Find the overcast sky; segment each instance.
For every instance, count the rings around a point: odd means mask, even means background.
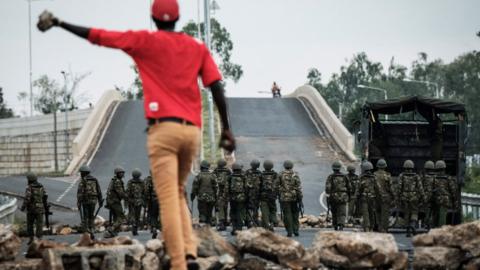
[[[409,66],[419,52],[427,52],[431,58],[441,58],[448,62],[464,52],[479,49],[480,41],[474,34],[480,30],[480,0],[474,0],[258,0],[216,0],[221,8],[214,16],[230,31],[234,44],[233,61],[243,66],[244,76],[238,84],[227,83],[227,96],[262,96],[257,91],[268,91],[274,79],[288,92],[305,83],[308,69],[315,66],[322,72],[324,82],[357,52],[365,51],[371,59],[387,64],[393,55],[397,62]],[[81,84],[80,89],[93,103],[101,96],[102,92],[115,86],[127,88],[133,83],[133,73],[130,68],[132,60],[120,51],[92,46],[87,42],[59,29],[54,29],[44,34],[32,27],[33,75],[34,79],[45,73],[63,83],[61,71],[70,69],[76,73],[92,72]],[[17,99],[18,92],[29,90],[28,39],[28,0],[0,0],[0,87],[3,87],[8,104],[18,112],[22,109],[22,105]],[[34,0],[32,4],[32,25],[35,25],[38,15],[47,8],[63,20],[81,25],[120,30],[149,28],[149,0]],[[180,0],[181,18],[177,30],[190,20],[197,20],[197,0]]]

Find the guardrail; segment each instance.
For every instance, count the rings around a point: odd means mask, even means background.
[[[324,99],[316,89],[309,85],[305,85],[296,89],[289,97],[292,97],[300,99],[306,99],[310,103],[327,131],[331,136],[339,147],[346,155],[350,160],[356,160],[356,157],[353,152],[354,148],[354,137],[337,117],[330,107]]]
[[[17,209],[17,200],[16,198],[0,195],[0,224],[12,224],[14,220],[14,216]]]
[[[462,193],[461,196],[462,207],[462,211],[464,215],[469,215],[471,214],[474,219],[479,220],[480,218],[480,195],[476,194]]]
[[[107,90],[102,96],[93,109],[76,138],[74,139],[72,148],[73,158],[70,164],[64,174],[70,175],[83,163],[87,161],[89,155],[93,148],[95,148],[97,141],[101,135],[104,128],[110,118],[113,114],[114,108],[117,103],[125,99],[121,95],[119,91],[115,90]]]

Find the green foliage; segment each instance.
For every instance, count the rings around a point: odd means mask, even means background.
[[[237,83],[243,75],[243,71],[242,66],[231,62],[231,57],[234,47],[230,34],[227,29],[220,24],[215,18],[211,18],[211,41],[212,51],[220,58],[222,62],[219,66],[225,79],[230,79]],[[205,37],[205,31],[204,22],[199,25],[193,21],[189,21],[182,29],[182,32],[194,37]],[[200,35],[198,34],[200,29]]]
[[[4,101],[3,94],[3,88],[0,87],[0,119],[9,118],[15,117],[12,109],[11,108],[7,108],[7,106]]]
[[[409,68],[396,64],[393,57],[388,67],[384,69],[380,63],[370,60],[365,53],[356,54],[347,64],[341,67],[339,73],[334,73],[327,84],[322,84],[320,71],[314,68],[310,69],[307,75],[307,82],[319,91],[333,110],[339,115],[340,104],[343,104],[342,115],[342,121],[351,132],[357,132],[357,123],[360,119],[360,109],[366,101],[375,101],[384,99],[383,92],[378,90],[359,88],[358,85],[365,85],[387,90],[388,98],[396,98],[404,96],[419,95],[434,97],[437,91],[446,99],[465,103],[471,127],[469,142],[467,149],[468,154],[480,152],[480,107],[476,104],[480,91],[480,52],[472,51],[459,56],[451,63],[445,63],[440,59],[430,60],[427,54],[422,52]],[[413,114],[392,115],[390,119],[412,119]],[[407,81],[407,78],[411,78],[422,82]]]
[[[38,88],[41,92],[34,97],[34,108],[38,111],[44,114],[49,114],[54,112],[58,110],[61,105],[61,97],[63,94],[63,92],[58,84],[54,79],[50,79],[47,75],[42,75],[41,77],[33,82],[33,86]]]

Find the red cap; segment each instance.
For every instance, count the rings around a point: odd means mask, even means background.
[[[156,19],[160,21],[167,22],[176,21],[179,17],[179,6],[177,0],[155,0],[151,8],[152,16]]]

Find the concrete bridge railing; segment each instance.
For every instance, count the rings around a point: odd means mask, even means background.
[[[84,124],[76,138],[74,139],[72,148],[73,156],[72,160],[65,171],[65,174],[70,175],[74,173],[83,163],[88,163],[89,159],[94,152],[106,129],[110,120],[113,115],[118,104],[124,99],[118,90],[107,90],[97,103]]]
[[[337,117],[330,107],[316,89],[309,85],[305,85],[298,88],[291,94],[288,96],[291,97],[307,100],[312,106],[318,116],[321,120],[323,125],[339,147],[346,155],[352,161],[356,160],[356,157],[353,152],[354,150],[354,137],[346,128],[343,124]]]
[[[0,195],[0,224],[12,224],[14,220],[14,216],[17,209],[17,200],[16,198]]]
[[[464,215],[469,215],[471,214],[474,219],[479,220],[480,220],[480,194],[476,194],[462,193],[461,196],[462,208]]]

